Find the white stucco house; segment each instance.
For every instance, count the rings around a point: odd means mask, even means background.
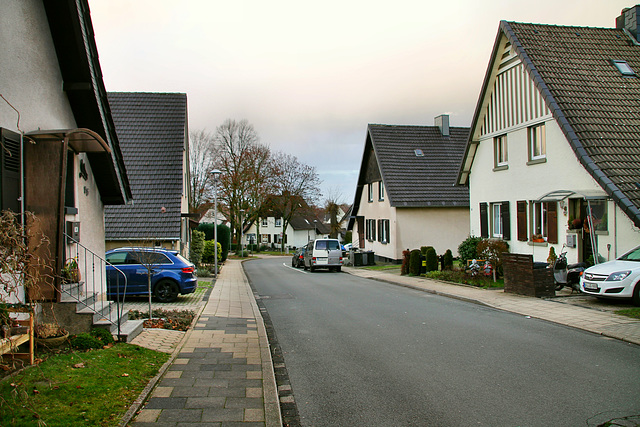
[[[37,285],[8,297],[0,294],[0,299],[13,303],[31,303],[38,307],[56,307],[65,297],[62,270],[65,263],[75,258],[80,268],[81,277],[75,294],[100,300],[106,288],[100,274],[88,274],[87,270],[101,272],[104,267],[105,239],[104,208],[108,205],[121,205],[131,201],[132,196],[109,107],[100,69],[87,0],[51,2],[32,0],[3,2],[0,24],[4,37],[0,49],[0,57],[7,59],[0,70],[0,84],[2,95],[0,102],[0,130],[2,141],[0,172],[1,195],[0,208],[19,214],[26,211],[34,212],[38,223],[27,225],[48,237],[48,243],[37,252],[44,264]],[[67,311],[59,311],[55,319],[72,333],[80,332],[65,322],[75,315],[74,307]]]
[[[283,219],[280,217],[269,216],[261,217],[254,221],[246,231],[244,237],[244,244],[257,244],[259,247],[264,246],[273,247],[279,250],[283,237],[286,249],[298,248],[305,245],[310,241],[315,239],[328,237],[329,233],[329,227],[320,220],[312,215],[294,215],[285,233],[283,229]]]
[[[594,28],[501,22],[471,126],[471,131],[458,174],[458,184],[470,188],[470,231],[472,235],[502,239],[509,243],[511,252],[533,254],[535,261],[546,261],[552,246],[557,254],[565,245],[569,262],[588,261],[595,249],[603,259],[613,259],[640,243],[640,104],[628,100],[640,98],[640,49],[637,19],[629,19],[640,7],[636,6],[618,18],[618,28]]]
[[[347,229],[353,230],[352,239],[353,247],[361,250],[374,251],[377,259],[401,263],[403,250],[418,249],[422,246],[433,246],[438,254],[443,254],[448,248],[456,255],[458,246],[469,235],[469,198],[467,188],[463,186],[455,186],[457,173],[469,132],[469,128],[449,126],[449,116],[443,115],[435,118],[435,126],[368,125],[367,134],[354,201]]]

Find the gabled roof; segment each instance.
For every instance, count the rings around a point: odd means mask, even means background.
[[[640,101],[640,78],[636,76],[626,77],[613,65],[612,60],[625,60],[636,73],[640,73],[640,45],[625,30],[608,28],[575,27],[520,23],[501,21],[494,48],[472,124],[473,131],[480,125],[479,120],[483,103],[483,97],[487,95],[492,67],[496,59],[499,41],[502,36],[506,36],[541,94],[581,164],[636,225],[640,228]],[[473,161],[473,150],[468,149],[475,143],[470,138],[465,157],[469,156],[460,171],[459,182],[466,183],[467,175],[463,169]]]
[[[185,140],[187,129],[187,94],[177,93],[136,93],[110,92],[108,96],[113,118],[119,138],[133,193],[133,205],[106,207],[105,212],[105,232],[107,240],[162,239],[180,240],[181,201],[183,193],[183,157],[186,153]]]
[[[89,8],[87,0],[62,0],[54,2],[43,1],[63,80],[63,89],[68,99],[78,128],[86,128],[97,133],[109,145],[109,151],[87,153],[100,194],[102,202],[106,204],[122,204],[131,200],[131,192],[118,140],[110,113],[95,42]]]
[[[310,215],[294,215],[291,220],[289,225],[291,226],[293,230],[316,230],[320,234],[330,234],[330,227],[322,222],[317,218]],[[317,222],[315,223],[313,222],[314,218]]]
[[[369,124],[363,157],[360,170],[352,215],[357,215],[362,192],[367,183],[382,179],[391,206],[399,208],[406,207],[469,207],[469,198],[468,187],[455,185],[457,174],[469,133],[469,128],[457,127],[450,127],[450,136],[443,136],[438,126],[418,126]],[[422,150],[423,156],[417,156],[415,150]]]

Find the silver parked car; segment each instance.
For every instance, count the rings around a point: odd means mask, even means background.
[[[592,266],[585,270],[580,280],[580,287],[583,292],[587,294],[602,298],[631,298],[634,304],[640,306],[640,245],[615,260]]]

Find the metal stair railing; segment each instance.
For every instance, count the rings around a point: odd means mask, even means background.
[[[98,296],[106,293],[109,282],[109,278],[106,272],[106,265],[113,267],[118,274],[116,276],[116,298],[115,302],[116,310],[116,320],[112,320],[110,316],[105,318],[108,322],[117,327],[119,338],[121,335],[121,324],[120,320],[124,312],[124,295],[126,294],[127,282],[127,277],[120,269],[70,236],[65,234],[66,242],[72,245],[67,244],[65,255],[66,257],[65,268],[69,265],[70,260],[75,260],[79,273],[78,281],[79,291],[77,295],[61,286],[60,291],[96,314],[103,315],[96,309],[84,302],[81,296],[83,290],[86,295]],[[122,297],[120,294],[120,279],[121,275],[123,279],[124,287]]]

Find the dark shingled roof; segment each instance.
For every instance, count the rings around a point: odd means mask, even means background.
[[[112,114],[133,193],[133,205],[105,207],[105,231],[107,240],[158,240],[165,239],[180,240],[181,210],[181,199],[183,191],[183,160],[187,127],[187,94],[177,93],[131,93],[109,92],[108,96]],[[162,212],[163,206],[167,212]]]
[[[437,126],[410,126],[369,124],[368,129],[368,139],[371,143],[376,156],[385,187],[392,207],[436,207],[469,206],[469,195],[467,187],[455,185],[457,173],[469,133],[469,128],[450,127],[450,136],[444,137]],[[422,150],[424,156],[418,157],[415,153],[416,148]],[[359,182],[360,186],[366,182]]]
[[[590,174],[639,228],[640,221],[640,77],[624,77],[613,64],[611,60],[625,60],[636,73],[640,73],[640,47],[623,29],[562,26],[509,22],[501,21],[493,55],[495,59],[498,40],[501,34],[506,35],[542,95],[580,162]],[[486,93],[488,77],[482,92]]]
[[[470,129],[461,127],[450,127],[450,136],[442,136],[438,126],[421,126],[369,124],[353,207],[351,215],[358,215],[359,205],[366,183],[377,181],[382,177],[390,205],[397,208],[408,207],[469,207],[469,194],[467,186],[456,186],[456,180],[458,171],[464,152]],[[421,149],[424,155],[420,157],[416,156],[416,149]],[[354,222],[352,217],[347,228],[352,228]]]

